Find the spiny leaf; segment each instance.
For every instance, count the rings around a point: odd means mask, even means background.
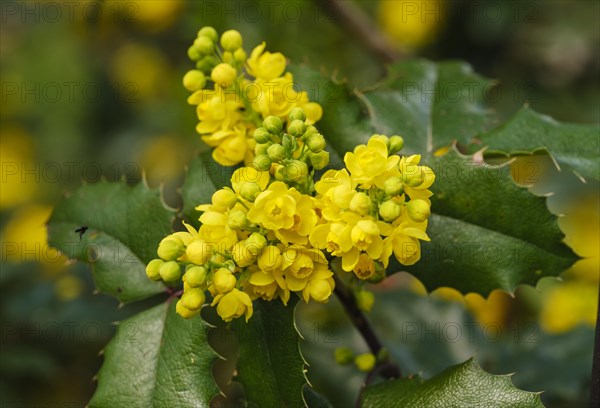
[[[538,393],[533,393],[520,390],[513,386],[509,375],[498,376],[490,374],[481,369],[473,358],[463,363],[449,368],[435,377],[425,381],[419,377],[394,380],[367,387],[364,394],[363,403],[363,408],[378,407],[419,407],[442,408],[487,407],[491,408],[498,407],[530,408],[535,407],[543,407]]]
[[[104,354],[105,361],[98,375],[98,387],[89,404],[90,408],[119,407],[141,408],[174,406],[179,407],[209,407],[211,399],[219,392],[212,375],[212,366],[217,357],[209,346],[207,341],[208,325],[199,317],[187,320],[182,318],[175,313],[175,302],[165,302],[120,323],[116,334],[106,348]]]
[[[170,233],[174,213],[163,205],[158,189],[149,189],[144,183],[131,187],[121,183],[100,182],[95,184],[85,184],[56,206],[48,223],[49,243],[63,252],[71,259],[75,259],[92,264],[94,279],[99,290],[111,294],[123,302],[128,302],[143,299],[164,291],[164,286],[160,283],[150,281],[145,274],[145,265],[156,256],[156,250],[160,241]],[[80,237],[76,230],[82,226],[88,227],[87,231]]]
[[[527,108],[523,108],[510,120],[496,129],[479,137],[481,145],[477,149],[487,145],[486,156],[532,154],[539,151],[546,151],[560,168],[565,167],[573,170],[580,177],[587,178],[600,179],[600,128],[594,125],[572,124],[561,123]]]
[[[303,388],[306,384],[304,369],[305,363],[299,349],[299,343],[300,337],[295,327],[294,320],[294,311],[298,298],[293,296],[286,307],[280,300],[270,302],[259,300],[254,302],[254,313],[252,317],[247,323],[241,319],[237,319],[231,326],[236,333],[239,343],[239,354],[237,367],[238,379],[244,387],[248,403],[263,407],[304,407],[303,396]]]

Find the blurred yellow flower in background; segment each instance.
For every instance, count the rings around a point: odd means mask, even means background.
[[[23,169],[34,169],[34,164],[33,160],[34,156],[33,145],[30,135],[21,127],[14,126],[10,127],[2,128],[0,143],[1,183],[0,186],[1,191],[0,198],[0,210],[9,209],[30,201],[36,193],[35,174],[24,174]]]

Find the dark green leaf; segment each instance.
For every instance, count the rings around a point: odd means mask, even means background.
[[[543,407],[538,393],[525,392],[514,387],[509,376],[497,376],[489,374],[480,368],[474,360],[470,359],[464,363],[449,368],[440,374],[426,381],[418,377],[394,380],[371,386],[364,391],[363,407],[367,408],[374,407],[419,407],[444,408],[483,407],[521,407],[525,408],[538,407]]]
[[[530,109],[524,108],[506,123],[494,130],[480,137],[483,146],[487,146],[486,155],[502,154],[511,155],[533,154],[538,151],[547,151],[559,167],[565,166],[575,171],[580,177],[600,179],[600,127],[592,125],[572,124],[559,123],[548,117],[537,113]]]
[[[285,307],[281,301],[274,301],[268,302],[260,300],[254,302],[254,315],[247,323],[242,319],[237,319],[232,326],[236,333],[239,342],[238,375],[237,379],[243,384],[249,404],[256,404],[261,407],[267,408],[274,407],[304,407],[303,396],[303,388],[307,382],[304,373],[304,361],[300,353],[299,344],[300,337],[296,329],[294,321],[294,308],[299,299],[293,296]]]
[[[93,408],[116,407],[179,407],[184,408],[209,407],[211,399],[219,392],[212,375],[212,366],[217,357],[208,344],[207,339],[208,325],[199,317],[187,320],[182,318],[175,313],[175,302],[167,302],[154,307],[120,323],[116,335],[104,351],[105,361],[98,375],[98,387],[89,405]]]
[[[174,213],[162,204],[159,190],[150,189],[142,183],[132,187],[119,183],[100,182],[83,186],[57,205],[48,223],[49,243],[59,249],[71,259],[75,259],[92,264],[95,282],[99,290],[113,295],[123,302],[139,300],[164,291],[164,286],[160,283],[150,281],[145,274],[145,264],[156,257],[156,250],[160,241],[171,232],[171,224]],[[87,225],[87,231],[81,236],[74,230]]]

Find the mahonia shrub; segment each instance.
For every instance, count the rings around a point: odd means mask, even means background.
[[[420,259],[420,240],[429,240],[426,231],[430,208],[431,186],[436,178],[431,168],[419,165],[420,155],[399,156],[405,140],[399,136],[372,135],[366,145],[359,145],[344,157],[345,169],[328,170],[316,181],[314,171],[323,169],[330,163],[325,138],[313,124],[321,117],[320,105],[308,101],[306,94],[292,95],[286,94],[292,87],[292,75],[285,72],[286,62],[282,54],[265,52],[265,43],[255,47],[248,60],[242,48],[242,36],[235,30],[226,31],[220,38],[221,50],[216,46],[217,34],[213,28],[204,27],[189,50],[190,58],[197,61],[197,70],[189,71],[184,78],[184,85],[193,92],[189,102],[198,105],[198,131],[207,144],[214,147],[213,156],[218,163],[229,165],[252,159],[251,164],[234,170],[231,186],[215,191],[210,204],[201,203],[195,208],[202,213],[198,230],[185,223],[187,232],[176,232],[163,239],[156,251],[159,257],[148,264],[146,271],[149,279],[172,283],[183,280],[183,293],[176,306],[177,313],[184,318],[196,317],[205,301],[207,290],[220,317],[227,322],[244,315],[247,321],[253,314],[252,301],[259,298],[269,301],[279,298],[286,305],[293,291],[305,301],[327,302],[334,290],[335,280],[330,265],[332,259],[341,257],[341,271],[353,274],[355,281],[379,281],[383,278],[392,253],[402,265],[412,265]],[[370,310],[374,297],[356,283],[358,304],[364,310]],[[245,94],[244,87],[254,90]]]

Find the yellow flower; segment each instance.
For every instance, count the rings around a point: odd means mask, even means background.
[[[248,219],[253,222],[259,224],[268,229],[276,231],[282,229],[289,229],[293,227],[295,222],[294,218],[296,213],[296,202],[294,198],[290,193],[289,187],[283,182],[277,181],[272,184],[256,198],[254,205],[248,212]]]
[[[341,216],[340,210],[349,208],[352,199],[356,193],[356,184],[344,168],[343,170],[329,170],[325,172],[321,178],[315,185],[315,189],[318,194],[317,199],[317,206],[322,209],[323,216],[326,220],[333,221],[339,220]]]
[[[360,255],[357,263],[353,269],[354,274],[360,279],[367,279],[375,274],[375,264],[373,258],[364,253]]]
[[[262,42],[261,44],[255,47],[251,53],[250,57],[247,61],[247,72],[252,76],[266,81],[270,81],[281,76],[285,70],[286,66],[286,59],[284,55],[278,52],[276,53],[265,51],[266,43]]]
[[[243,161],[247,157],[250,150],[248,144],[246,136],[246,128],[242,127],[235,127],[234,130],[226,130],[215,133],[212,136],[219,134],[220,139],[219,143],[212,153],[213,159],[218,163],[224,166],[233,166]]]
[[[419,163],[421,159],[421,155],[414,155],[407,157],[402,157],[398,165],[399,170],[403,181],[404,191],[411,199],[422,199],[428,201],[432,194],[428,189],[432,185],[435,180],[435,175],[432,169],[427,166],[420,166]]]
[[[239,242],[235,244],[231,250],[231,254],[236,264],[241,267],[245,267],[250,265],[254,263],[256,256],[252,253],[244,240]]]
[[[333,272],[329,270],[326,265],[318,264],[308,279],[306,285],[302,291],[302,296],[306,303],[311,299],[312,299],[318,302],[324,303],[328,301],[333,292],[335,285],[333,277]]]
[[[236,288],[235,287],[232,291],[226,294],[220,294],[216,295],[212,303],[212,306],[217,305],[217,312],[224,321],[228,322],[245,314],[245,319],[247,322],[253,313],[253,309],[252,302],[249,295],[247,293],[243,292]]]
[[[273,271],[280,270],[282,265],[283,259],[280,249],[275,246],[267,246],[263,251],[258,260],[258,267],[265,273],[272,273]]]
[[[244,289],[252,295],[268,300],[272,300],[278,297],[282,298],[282,303],[287,304],[290,297],[290,292],[288,288],[282,272],[280,269],[275,269],[271,272],[267,273],[261,270],[255,269],[251,274]]]
[[[259,171],[252,167],[243,167],[236,170],[233,174],[231,178],[231,182],[233,190],[238,194],[241,194],[242,190],[247,183],[255,183],[258,187],[260,191],[264,191],[266,188],[270,180],[270,175],[268,171]]]
[[[215,211],[211,209],[202,214],[199,219],[202,224],[199,230],[199,237],[204,241],[210,244],[218,251],[221,252],[230,249],[234,244],[238,242],[238,238],[235,230],[230,227],[228,221],[228,214],[231,210],[223,212],[219,211]],[[203,212],[206,207],[200,206],[196,208]],[[233,208],[238,208],[237,206]]]
[[[230,270],[226,268],[220,268],[214,273],[212,281],[215,290],[219,293],[224,294],[229,292],[234,289],[237,282],[236,278]]]
[[[192,94],[188,99],[188,104],[197,105],[197,115],[200,122],[196,128],[197,132],[202,135],[208,134],[212,134],[220,130],[228,130],[233,129],[235,125],[242,120],[241,109],[243,108],[243,104],[238,96],[232,93],[226,93],[220,86],[215,86],[215,90],[200,90]],[[221,135],[212,137],[208,136],[202,139],[209,145],[214,146],[219,144]]]
[[[213,250],[213,245],[199,238],[192,242],[187,246],[185,256],[186,260],[197,265],[202,265],[206,263],[212,254]]]
[[[307,248],[296,245],[292,245],[285,250],[282,255],[283,259],[282,268],[284,272],[287,285],[290,290],[295,291],[299,291],[304,289],[314,271],[328,269],[328,262],[324,255],[320,250],[313,248]]]
[[[562,333],[572,329],[581,324],[585,324],[592,327],[596,324],[596,313],[598,301],[598,286],[584,281],[568,281],[552,287],[544,298],[542,312],[540,318],[540,322],[545,331],[552,333]]]
[[[383,189],[385,188],[385,180],[392,176],[396,176],[398,172],[397,165],[399,161],[399,156],[393,155],[388,157],[388,149],[386,144],[379,138],[372,137],[366,145],[358,145],[353,152],[347,152],[344,158],[344,162],[351,174],[352,179],[356,181],[362,188],[368,188],[374,185]]]
[[[388,235],[383,242],[383,251],[378,259],[387,267],[392,251],[397,259],[402,265],[412,265],[418,261],[421,255],[420,240],[428,241],[430,240],[425,231],[427,225],[427,221],[419,223],[413,221],[406,216],[400,216],[394,223],[392,231]]]

